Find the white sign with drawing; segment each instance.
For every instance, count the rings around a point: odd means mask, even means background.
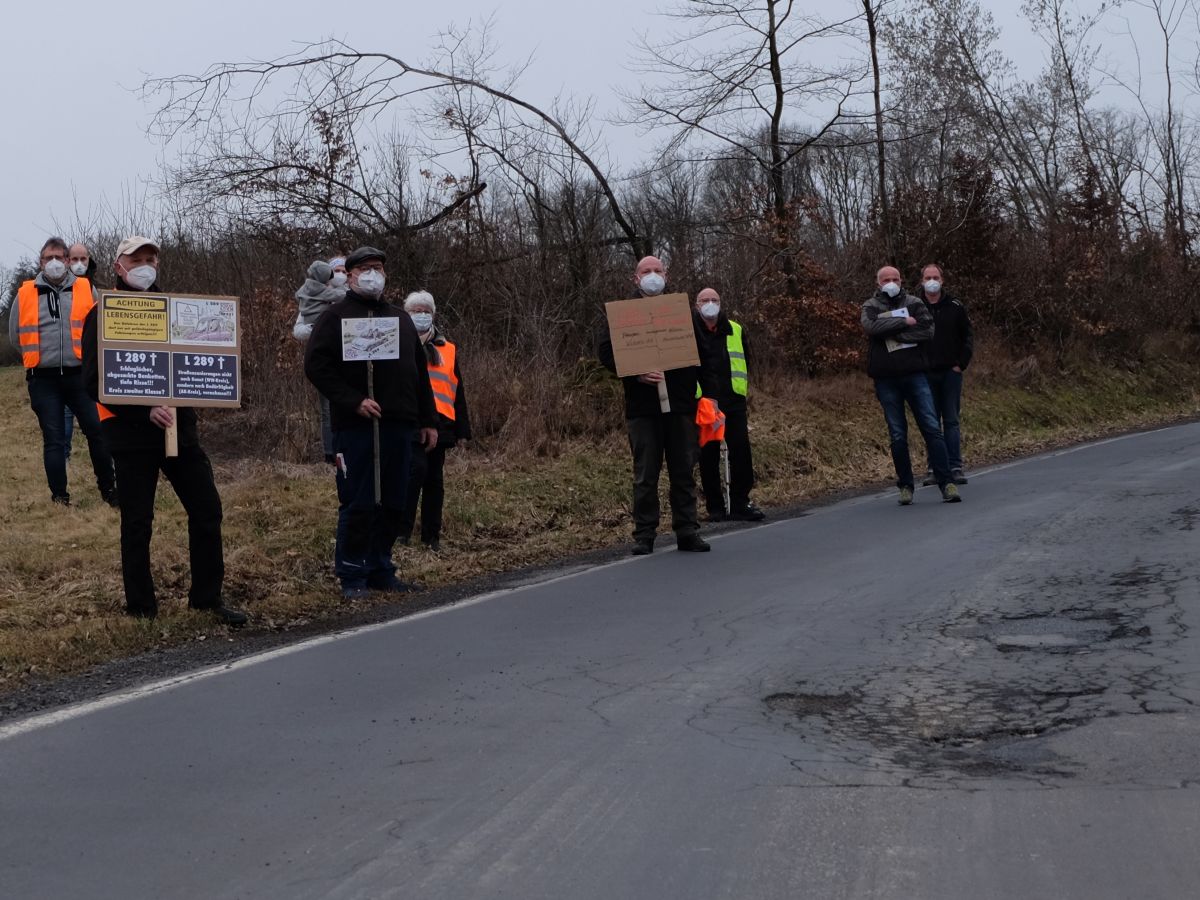
[[[177,298],[171,302],[170,336],[172,344],[206,345],[228,347],[237,346],[236,321],[236,303],[232,301]]]
[[[347,318],[342,320],[342,335],[343,361],[349,362],[399,359],[399,319],[394,316],[373,318]]]

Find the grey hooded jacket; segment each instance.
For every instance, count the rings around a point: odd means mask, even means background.
[[[38,289],[40,358],[37,369],[67,369],[81,367],[81,360],[75,356],[72,345],[71,328],[71,318],[74,285],[77,279],[75,275],[68,272],[62,283],[56,286],[46,280],[40,271],[33,280]],[[8,337],[13,347],[19,350],[19,337],[18,333],[19,315],[18,299],[14,295],[9,311]],[[94,303],[97,298],[97,293],[93,285],[92,292]]]

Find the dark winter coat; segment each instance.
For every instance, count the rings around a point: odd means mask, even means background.
[[[731,322],[723,310],[719,313],[714,329],[710,330],[702,318],[698,340],[704,348],[702,358],[709,357],[713,362],[714,376],[718,391],[716,398],[721,410],[745,410],[747,403],[746,397],[733,391],[730,361],[727,340],[733,331]],[[748,369],[750,360],[750,350],[747,330],[743,325],[742,332],[742,342]]]
[[[925,303],[918,297],[900,291],[893,300],[880,289],[862,305],[860,321],[869,340],[867,366],[867,374],[873,378],[897,377],[929,371],[928,349],[934,333],[933,317]],[[893,311],[907,309],[907,315],[917,320],[915,326],[907,326],[905,317],[892,317]]]
[[[922,296],[934,319],[935,331],[929,350],[930,371],[945,371],[956,366],[965,371],[970,363],[973,353],[973,331],[965,306],[954,296],[942,291],[938,303],[931,302],[925,297],[923,287]]]
[[[382,300],[373,300],[349,291],[344,299],[334,304],[322,314],[315,324],[305,352],[305,373],[309,380],[330,403],[333,430],[371,428],[371,419],[358,414],[357,409],[368,396],[368,363],[364,361],[343,362],[342,319],[366,318],[370,312],[379,318],[389,317],[399,319],[399,359],[374,361],[374,399],[381,407],[383,419],[412,427],[437,428],[438,421],[428,371],[426,354],[410,317],[400,309]]]

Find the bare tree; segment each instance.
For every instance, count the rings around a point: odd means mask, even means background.
[[[191,140],[175,184],[209,197],[240,198],[253,212],[270,215],[316,215],[335,228],[396,234],[431,227],[483,192],[484,182],[470,180],[451,200],[415,221],[399,175],[409,155],[405,141],[393,139],[372,157],[362,145],[365,130],[389,109],[396,110],[447,87],[498,102],[477,106],[492,116],[502,107],[510,117],[509,128],[525,128],[553,138],[590,173],[606,200],[614,222],[635,252],[644,244],[625,216],[606,172],[586,145],[554,115],[516,96],[510,82],[497,87],[477,77],[472,55],[456,56],[450,48],[462,48],[461,40],[443,44],[442,66],[418,66],[385,52],[361,52],[339,41],[308,45],[299,52],[267,62],[217,63],[201,74],[147,80],[143,92],[161,102],[152,129],[167,140],[188,136]],[[479,134],[480,122],[473,119],[450,122],[466,133]]]
[[[847,118],[846,105],[866,71],[860,60],[822,68],[811,61],[821,56],[815,45],[824,40],[849,40],[857,15],[833,22],[803,14],[795,0],[686,0],[662,14],[679,27],[658,40],[643,38],[639,49],[641,70],[654,78],[637,93],[626,97],[632,123],[668,134],[659,161],[688,156],[688,149],[698,144],[701,158],[712,159],[731,154],[752,160],[766,180],[770,221],[775,242],[774,255],[790,297],[800,292],[792,233],[797,214],[786,176],[790,164]],[[806,113],[816,119],[810,127],[786,124],[784,116]]]

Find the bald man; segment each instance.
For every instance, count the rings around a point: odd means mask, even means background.
[[[703,552],[710,550],[710,545],[700,537],[694,474],[699,440],[695,419],[697,406],[697,384],[704,396],[716,399],[717,389],[712,362],[701,348],[699,317],[692,314],[702,365],[623,378],[626,420],[633,461],[634,477],[632,501],[634,556],[652,553],[660,519],[658,491],[659,476],[665,459],[670,482],[669,498],[678,551]],[[637,263],[633,275],[635,298],[661,295],[667,290],[667,269],[659,258],[647,255]],[[602,328],[597,349],[600,360],[610,371],[616,372],[615,358],[608,329]],[[661,413],[658,392],[660,382],[666,382],[670,412]]]
[[[936,481],[945,502],[959,502],[961,497],[950,472],[946,448],[926,376],[929,366],[928,349],[934,334],[934,321],[930,311],[922,300],[903,291],[901,273],[894,267],[886,266],[878,270],[876,292],[862,306],[860,322],[869,340],[867,373],[874,380],[876,394],[883,409],[889,433],[890,447],[899,490],[899,504],[906,506],[912,504],[914,497],[914,481],[908,444],[905,402],[910,408],[922,434]]]
[[[720,443],[712,440],[700,449],[701,482],[709,520],[761,521],[766,515],[751,502],[749,495],[754,483],[752,453],[748,431],[747,402],[749,381],[748,362],[748,340],[743,326],[729,318],[723,308],[721,296],[714,288],[706,287],[698,293],[694,305],[704,327],[700,330],[701,340],[715,364],[719,408],[725,415],[725,442],[729,461],[728,510],[720,476]]]

